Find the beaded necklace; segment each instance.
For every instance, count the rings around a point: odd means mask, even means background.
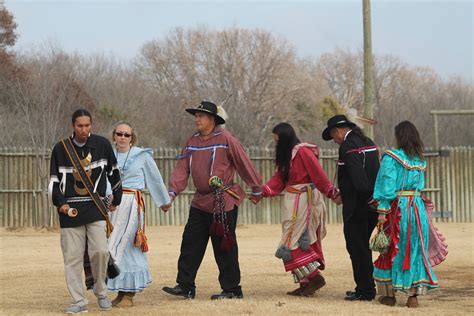
[[[131,147],[127,153],[126,159],[125,160],[123,164],[122,163],[122,167],[119,166],[119,170],[121,178],[123,179],[124,177],[125,165],[128,159],[130,151],[131,151]],[[119,152],[117,149],[117,158],[119,153]]]

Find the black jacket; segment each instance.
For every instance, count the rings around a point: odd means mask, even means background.
[[[370,139],[364,140],[359,136],[351,131],[339,148],[338,177],[338,184],[343,202],[343,215],[344,221],[354,218],[363,218],[367,216],[367,213],[373,211],[367,203],[371,199],[377,174],[379,169],[379,159],[378,150],[366,151],[353,151],[356,149],[371,147],[375,146],[374,142]]]
[[[67,203],[72,207],[78,209],[78,215],[74,218],[59,212],[61,228],[74,227],[80,226],[97,221],[105,220],[103,216],[84,188],[82,182],[74,178],[72,164],[63,146],[61,141],[54,146],[52,153],[50,167],[50,181],[48,190],[53,204],[58,208]],[[117,165],[117,161],[110,143],[106,138],[97,135],[91,134],[87,142],[84,146],[80,147],[73,143],[81,161],[90,153],[92,157],[89,167],[86,167],[86,171],[92,170],[90,177],[96,188],[96,192],[102,197],[106,195],[107,181],[107,177],[111,184],[113,195],[113,205],[119,205],[122,197],[122,191],[120,175]]]

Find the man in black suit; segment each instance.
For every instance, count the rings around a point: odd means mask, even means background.
[[[378,151],[373,141],[364,135],[361,129],[343,115],[336,115],[328,120],[327,128],[322,132],[322,138],[326,141],[332,140],[339,145],[338,176],[338,182],[343,204],[344,235],[346,242],[346,248],[351,258],[354,280],[356,284],[355,291],[347,291],[345,300],[371,300],[375,298],[376,291],[373,276],[373,268],[372,255],[369,245],[370,236],[377,223],[377,214],[370,206],[374,185],[379,167],[379,160]]]

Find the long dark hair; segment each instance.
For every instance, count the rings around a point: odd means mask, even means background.
[[[397,147],[403,149],[406,154],[411,157],[417,157],[422,158],[424,145],[416,128],[410,121],[404,121],[395,126],[395,135],[397,143]]]
[[[90,113],[87,110],[83,109],[79,109],[75,111],[72,116],[72,124],[74,124],[76,119],[79,117],[84,116],[88,116],[92,123],[92,117]]]
[[[272,133],[278,135],[278,140],[276,145],[276,149],[275,164],[281,172],[282,176],[282,180],[286,183],[289,177],[289,170],[291,158],[292,150],[294,146],[300,142],[296,135],[295,131],[291,125],[287,123],[279,123],[273,128]]]
[[[364,133],[361,128],[360,128],[356,125],[351,127],[350,128],[354,134],[358,135],[362,140],[366,142],[370,140],[369,139]]]

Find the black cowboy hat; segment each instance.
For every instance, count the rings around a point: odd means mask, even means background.
[[[322,136],[323,140],[328,141],[332,139],[330,135],[331,130],[336,127],[345,127],[343,126],[351,127],[356,126],[356,124],[348,120],[346,116],[344,115],[335,115],[328,120],[327,124],[327,128],[325,128],[322,134]]]
[[[207,101],[203,101],[195,108],[189,108],[185,111],[193,115],[197,112],[201,112],[209,114],[215,117],[216,121],[217,122],[215,123],[220,125],[225,124],[225,119],[221,117],[218,113],[218,111],[217,107],[214,103]]]

